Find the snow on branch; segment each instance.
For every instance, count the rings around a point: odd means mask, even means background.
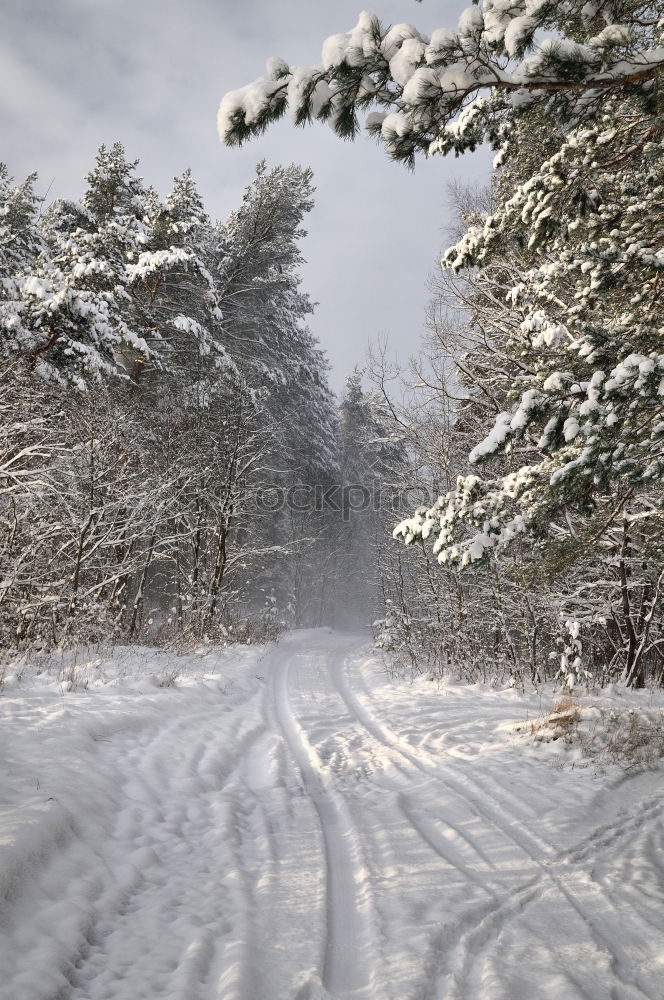
[[[461,152],[485,138],[496,138],[495,115],[486,114],[498,95],[506,95],[490,109],[509,115],[535,99],[557,98],[564,105],[575,105],[583,95],[593,95],[593,102],[615,89],[651,89],[664,60],[661,32],[643,18],[653,2],[640,3],[628,23],[606,24],[592,6],[575,0],[559,3],[542,0],[485,0],[461,13],[456,30],[441,27],[428,38],[409,23],[384,28],[374,13],[362,12],[352,30],[330,36],[323,43],[320,64],[309,68],[292,67],[282,59],[270,59],[265,76],[223,97],[218,114],[219,137],[227,145],[238,145],[287,113],[298,126],[316,120],[329,122],[339,136],[352,139],[359,131],[358,110],[379,108],[367,117],[366,126],[383,144],[391,157],[412,162],[415,152]],[[542,35],[553,30],[555,38]]]

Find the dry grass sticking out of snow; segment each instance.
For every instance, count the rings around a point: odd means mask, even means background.
[[[559,743],[559,766],[569,763],[573,766],[617,767],[629,771],[656,767],[664,757],[664,691],[635,691],[613,685],[606,690],[587,694],[573,693],[554,698],[550,709],[534,720],[516,724],[515,731],[543,744]]]

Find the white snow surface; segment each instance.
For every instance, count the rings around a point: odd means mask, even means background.
[[[633,775],[578,766],[577,751],[526,739],[515,726],[542,713],[541,695],[448,682],[392,681],[364,638],[322,630],[295,632],[273,647],[205,650],[182,658],[154,650],[127,649],[38,673],[33,666],[7,679],[0,695],[3,740],[0,809],[0,997],[4,1000],[359,1000],[471,1000],[654,1000],[664,995],[664,877],[661,769]]]

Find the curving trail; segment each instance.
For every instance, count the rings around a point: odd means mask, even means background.
[[[512,691],[390,682],[363,638],[317,630],[292,634],[262,656],[246,654],[234,667],[227,658],[175,688],[111,689],[61,696],[39,687],[0,698],[8,750],[0,820],[0,998],[6,1000],[487,1000],[659,1000],[664,994],[664,838],[661,770],[616,783],[585,770],[556,769],[546,751],[513,738],[512,725],[538,706]]]

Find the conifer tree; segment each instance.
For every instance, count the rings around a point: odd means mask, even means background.
[[[23,298],[24,283],[34,268],[38,256],[46,251],[38,227],[38,213],[40,201],[34,190],[36,174],[31,174],[22,184],[15,184],[5,164],[0,164],[0,358],[2,364],[13,365],[33,348],[34,340]]]
[[[92,380],[105,376],[129,377],[135,360],[150,358],[153,349],[143,335],[130,304],[126,262],[144,243],[147,193],[134,175],[136,163],[127,162],[121,144],[116,143],[110,150],[102,146],[98,153],[95,168],[87,175],[87,189],[81,204],[57,201],[45,215],[42,230],[47,249],[22,283],[22,311],[32,335],[26,351],[28,366],[38,370],[41,377],[62,382],[72,381],[81,390]]]

